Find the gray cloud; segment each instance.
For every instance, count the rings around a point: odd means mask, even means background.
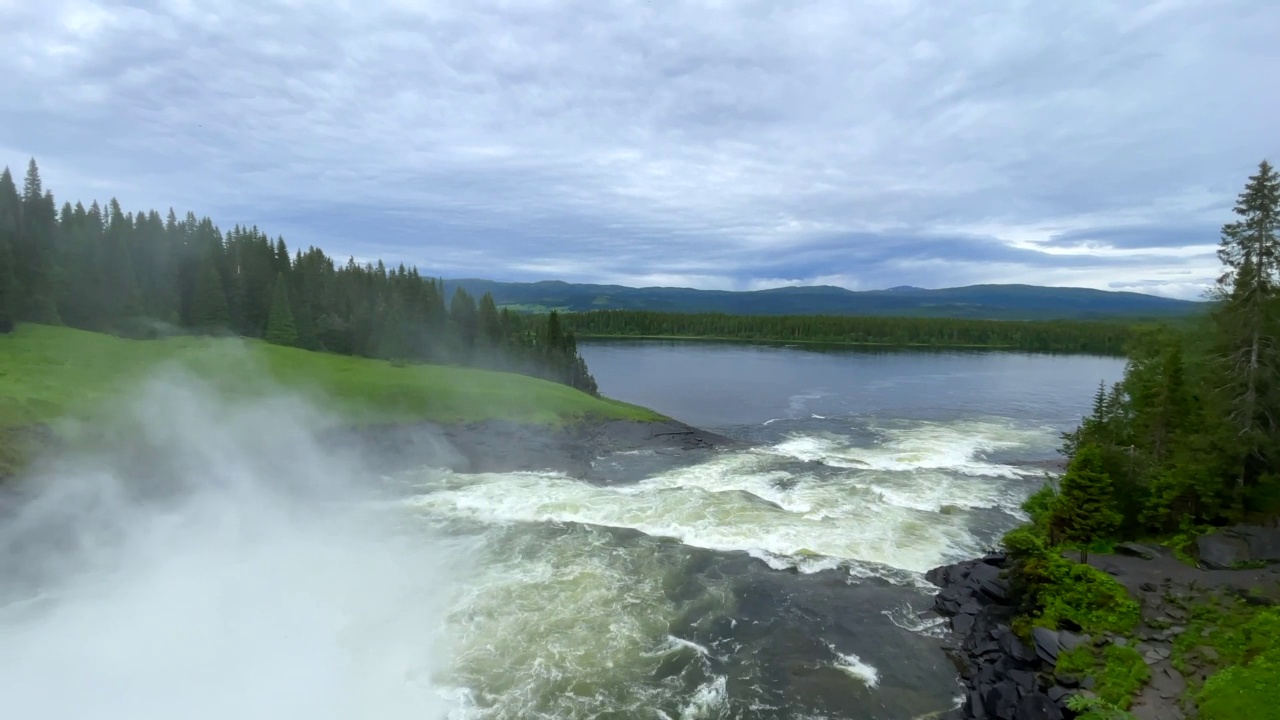
[[[293,245],[319,244],[339,256],[383,257],[444,275],[688,283],[709,287],[752,287],[771,282],[833,282],[858,287],[1024,281],[1030,271],[1045,282],[1103,287],[1150,281],[1152,292],[1195,294],[1184,276],[1213,277],[1214,260],[1195,246],[1213,243],[1239,186],[1259,159],[1280,149],[1269,121],[1280,116],[1280,100],[1251,86],[1251,70],[1280,65],[1270,29],[1280,26],[1280,6],[1261,0],[1218,6],[1189,2],[1110,3],[748,2],[425,2],[299,3],[292,0],[110,3],[58,0],[37,4],[0,0],[0,42],[12,70],[0,76],[0,161],[20,166],[30,154],[39,157],[48,183],[65,199],[116,196],[131,207],[176,206],[284,234]]]

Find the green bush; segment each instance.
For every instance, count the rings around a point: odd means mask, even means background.
[[[1097,679],[1097,693],[1105,701],[1122,709],[1126,709],[1130,706],[1133,696],[1150,680],[1150,671],[1142,655],[1133,648],[1128,646],[1110,645],[1104,653],[1102,670]]]
[[[1032,494],[1022,503],[1021,507],[1029,516],[1033,525],[1046,528],[1058,499],[1057,489],[1052,479],[1046,479],[1041,488]]]
[[[1060,673],[1075,676],[1081,678],[1095,673],[1097,662],[1093,647],[1084,643],[1070,650],[1062,651],[1058,656],[1054,668]]]
[[[1046,553],[1024,561],[1017,575],[1027,617],[1031,626],[1041,626],[1053,629],[1076,629],[1095,634],[1105,632],[1126,634],[1136,627],[1140,620],[1140,607],[1128,595],[1126,590],[1109,575],[1091,566],[1072,562],[1055,554]]]
[[[1044,555],[1048,550],[1047,537],[1034,525],[1024,525],[1013,529],[1004,535],[1002,539],[1002,545],[1015,560],[1023,560]]]

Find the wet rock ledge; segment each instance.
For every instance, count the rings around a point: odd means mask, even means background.
[[[1060,720],[1066,716],[1066,699],[1073,689],[1060,683],[1052,671],[1053,661],[1064,645],[1071,647],[1088,640],[1068,633],[1054,633],[1052,638],[1037,633],[1036,648],[1029,647],[1016,636],[1009,625],[1017,611],[1011,602],[1009,581],[1002,574],[1009,566],[1005,555],[998,553],[932,570],[925,577],[942,588],[935,599],[935,611],[949,619],[952,632],[944,642],[944,650],[956,666],[964,686],[963,705],[943,716],[944,720]]]
[[[1011,565],[1002,553],[934,569],[925,576],[942,589],[935,598],[935,612],[949,619],[950,633],[943,648],[958,670],[965,690],[962,706],[942,716],[947,720],[1041,720],[1073,717],[1066,704],[1073,694],[1092,695],[1093,677],[1075,677],[1056,668],[1058,654],[1087,643],[1099,647],[1110,645],[1132,645],[1150,669],[1150,678],[1133,699],[1129,712],[1139,720],[1183,720],[1189,711],[1182,705],[1189,682],[1200,684],[1217,669],[1217,653],[1210,647],[1199,647],[1186,659],[1187,678],[1172,663],[1173,641],[1187,631],[1192,607],[1214,601],[1218,594],[1256,604],[1280,604],[1280,564],[1230,569],[1215,569],[1229,562],[1266,563],[1280,546],[1280,528],[1240,526],[1201,538],[1201,569],[1180,562],[1168,549],[1127,543],[1117,546],[1115,554],[1090,556],[1088,563],[1114,577],[1141,606],[1141,622],[1127,638],[1109,634],[1100,637],[1036,628],[1030,647],[1014,634],[1010,625],[1017,612],[1010,597],[1010,586],[1004,573]]]

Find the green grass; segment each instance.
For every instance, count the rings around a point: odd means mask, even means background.
[[[1198,688],[1191,678],[1189,690],[1205,720],[1280,720],[1280,705],[1275,698],[1276,688],[1280,688],[1280,608],[1253,605],[1231,597],[1198,604],[1191,607],[1186,631],[1175,639],[1172,660],[1176,669],[1187,675],[1193,667],[1202,666],[1219,669]]]
[[[1134,696],[1150,680],[1150,671],[1142,656],[1133,648],[1128,646],[1110,645],[1100,652],[1091,645],[1083,645],[1059,654],[1055,668],[1060,672],[1081,678],[1092,676],[1095,680],[1094,692],[1108,705],[1121,710],[1127,710]]]
[[[64,419],[92,420],[110,416],[112,404],[149,376],[175,368],[186,371],[230,395],[253,396],[279,388],[312,399],[338,423],[352,425],[425,421],[451,423],[498,418],[537,424],[564,424],[591,418],[654,421],[662,418],[648,409],[590,396],[566,386],[520,375],[454,367],[423,365],[395,365],[384,361],[313,352],[232,338],[177,337],[158,340],[134,340],[65,328],[24,324],[13,334],[0,337],[0,432],[29,428]]]

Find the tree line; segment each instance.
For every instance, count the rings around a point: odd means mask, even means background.
[[[621,310],[604,310],[565,315],[565,323],[581,336],[650,337],[699,337],[761,341],[949,347],[982,347],[1044,352],[1122,354],[1133,333],[1132,323],[1108,321],[1013,321],[940,318],[841,316],[750,316],[707,313],[690,314]]]
[[[1216,302],[1210,314],[1189,326],[1150,328],[1134,338],[1123,379],[1111,387],[1099,386],[1090,414],[1063,439],[1069,467],[1057,487],[1048,486],[1028,503],[1050,541],[1086,545],[1097,541],[1178,535],[1189,538],[1209,526],[1276,516],[1280,511],[1280,275],[1280,177],[1265,160],[1249,178],[1234,207],[1235,219],[1222,227],[1218,254],[1223,270],[1212,292]]]
[[[337,262],[315,246],[290,254],[283,237],[271,238],[256,227],[236,226],[224,233],[207,217],[197,218],[194,213],[125,212],[114,198],[105,206],[64,203],[59,210],[52,193],[44,188],[35,159],[31,159],[21,190],[7,167],[0,176],[0,331],[9,331],[21,320],[136,336],[153,334],[166,326],[206,334],[228,333],[306,349],[394,360],[457,364],[517,372],[556,381],[596,395],[597,387],[577,349],[575,337],[556,313],[540,317],[519,315],[497,307],[489,294],[476,299],[460,288],[446,299],[442,281],[422,276],[417,269],[378,263]]]

